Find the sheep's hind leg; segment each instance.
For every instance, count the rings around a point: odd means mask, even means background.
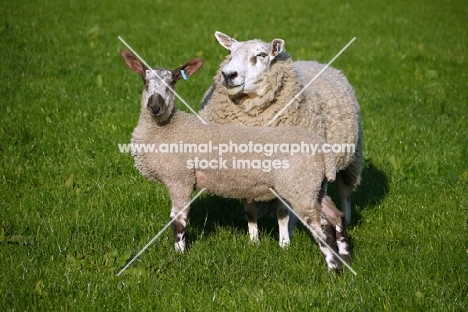
[[[346,221],[349,223],[351,222],[351,194],[353,191],[352,187],[345,182],[343,177],[342,176],[343,172],[339,172],[338,171],[336,180],[337,184],[337,189],[340,201],[340,207],[343,212],[345,216]]]
[[[317,242],[318,243],[323,256],[329,270],[337,270],[341,268],[341,262],[335,255],[330,248],[332,248],[334,252],[338,254],[338,247],[336,241],[336,233],[334,228],[327,218],[322,213],[320,222],[321,224],[321,228],[323,235],[321,236],[323,240],[319,240],[314,234],[314,237]],[[326,244],[323,243],[325,240]]]
[[[288,247],[290,243],[290,239],[293,235],[295,224],[297,223],[297,219],[294,214],[290,213],[289,208],[282,203],[282,202],[278,200],[277,207],[277,214],[279,230],[279,243],[280,247],[284,248]]]
[[[322,240],[316,240],[320,248],[326,262],[329,270],[337,270],[341,268],[342,263],[336,256],[339,252],[337,242],[337,233],[335,230],[335,226],[343,216],[343,213],[338,210],[329,196],[326,195],[327,189],[327,181],[323,180],[321,186],[317,199],[314,203],[314,207],[313,211],[320,211],[320,228],[324,234]]]
[[[311,234],[315,240],[318,244],[325,261],[329,270],[337,270],[341,268],[341,263],[336,257],[333,252],[337,253],[336,238],[333,228],[326,218],[319,212],[320,204],[317,203],[313,205],[317,207],[313,211],[313,215],[308,217],[307,214],[303,216],[304,219],[307,223],[313,230]],[[332,248],[333,250],[329,249]]]
[[[362,156],[361,149],[362,147],[361,138],[359,138],[356,147],[354,158],[350,164],[344,169],[339,171],[336,176],[337,189],[340,200],[340,206],[341,210],[345,215],[345,219],[348,224],[351,224],[351,195],[360,183],[362,171]]]
[[[317,200],[311,209],[306,209],[308,208],[292,201],[291,203],[293,207],[298,207],[297,211],[303,222],[312,229],[311,235],[318,244],[329,270],[336,270],[341,268],[341,262],[338,260],[333,252],[338,253],[337,248],[335,232],[330,222],[324,216],[321,211],[321,204]],[[331,247],[334,251],[330,250]]]
[[[351,207],[351,196],[353,192],[356,188],[360,181],[360,175],[353,171],[353,168],[349,168],[353,166],[353,162],[349,167],[344,170],[337,172],[336,180],[337,184],[337,189],[340,201],[340,206],[341,210],[344,214],[346,222],[349,224],[351,223],[351,214],[352,216]]]
[[[321,206],[323,215],[322,218],[326,218],[329,222],[331,227],[330,231],[332,231],[336,239],[336,245],[340,256],[346,263],[350,263],[351,259],[350,247],[348,243],[348,237],[346,229],[346,223],[343,212],[339,211],[329,196],[325,196],[322,200]]]
[[[351,255],[347,232],[346,229],[346,222],[343,216],[342,220],[341,225],[337,225],[335,226],[336,230],[336,243],[338,247],[338,252],[340,256],[345,262],[349,264],[351,261]]]
[[[255,201],[251,199],[243,199],[242,201],[248,224],[248,229],[251,243],[252,242],[258,242],[259,238],[257,220],[257,205]]]

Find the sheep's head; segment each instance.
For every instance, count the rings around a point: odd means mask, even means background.
[[[238,41],[220,32],[216,32],[215,36],[220,44],[231,52],[221,69],[222,79],[222,83],[229,95],[234,97],[242,95],[247,95],[251,97],[261,96],[266,92],[268,87],[265,81],[265,75],[276,58],[284,49],[284,40],[280,39],[274,39],[270,44],[256,39],[243,42]]]
[[[171,70],[160,68],[148,69],[134,54],[128,51],[122,49],[120,53],[126,65],[133,71],[137,73],[142,77],[144,84],[144,88],[142,96],[142,109],[147,111],[158,123],[164,123],[172,114],[175,108],[175,94],[174,87],[176,82],[182,79],[183,75],[190,77],[203,66],[204,62],[202,59],[191,59],[183,65],[176,69]]]

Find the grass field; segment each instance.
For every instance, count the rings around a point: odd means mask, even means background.
[[[219,1],[215,4],[205,1],[40,1],[3,1],[0,28],[0,309],[4,311],[123,311],[219,311],[466,311],[468,307],[468,85],[468,3],[461,1],[290,1]],[[332,65],[344,72],[355,89],[361,108],[365,140],[363,183],[353,198],[353,222],[349,230],[354,254],[352,266],[357,276],[345,270],[342,274],[329,273],[318,249],[303,229],[297,230],[289,250],[279,248],[276,219],[268,216],[260,220],[261,242],[256,246],[249,243],[241,203],[202,195],[192,206],[189,224],[190,253],[184,255],[174,254],[172,232],[166,231],[122,276],[115,276],[130,257],[138,252],[169,220],[170,201],[165,188],[143,179],[133,166],[131,155],[119,153],[118,143],[128,143],[138,119],[141,80],[122,63],[118,51],[124,47],[117,37],[122,36],[150,65],[175,68],[193,56],[206,59],[204,68],[189,80],[178,84],[178,93],[196,109],[226,52],[212,36],[217,29],[241,40],[283,38],[288,51],[296,59],[313,59],[326,63],[353,37],[357,39]]]

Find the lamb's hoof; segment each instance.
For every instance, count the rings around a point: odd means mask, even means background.
[[[260,241],[258,237],[256,238],[250,238],[249,243],[253,245],[257,245],[261,242]]]
[[[280,240],[279,245],[282,249],[287,249],[290,245],[290,241],[281,241]]]
[[[327,260],[327,267],[329,272],[332,271],[336,272],[340,272],[342,270],[342,266],[341,262],[337,259],[334,258],[332,261]]]
[[[175,244],[175,251],[179,253],[184,253],[186,248],[186,246],[185,242],[180,241],[176,243]]]
[[[351,256],[348,254],[340,254],[341,259],[347,264],[350,264],[351,262]]]

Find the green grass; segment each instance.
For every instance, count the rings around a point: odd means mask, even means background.
[[[201,311],[217,310],[245,311],[307,310],[338,311],[463,311],[468,309],[468,212],[468,141],[468,91],[467,87],[468,5],[462,1],[319,1],[271,1],[255,4],[251,1],[137,1],[80,1],[3,1],[0,28],[0,308],[5,311],[74,310],[83,311],[113,311],[124,310],[161,311],[174,310]],[[150,65],[176,68],[191,57],[205,57],[205,67],[188,81],[179,83],[177,91],[196,109],[226,52],[212,36],[217,29],[241,40],[284,38],[287,50],[297,59],[316,59],[326,64],[354,35],[358,38],[332,65],[343,71],[355,88],[360,103],[365,137],[365,168],[362,185],[353,198],[353,226],[349,229],[354,251],[353,267],[358,275],[328,273],[321,255],[304,230],[298,229],[288,250],[279,249],[275,217],[260,220],[262,242],[257,246],[249,244],[240,203],[204,196],[193,204],[189,224],[190,253],[175,255],[171,231],[167,231],[120,277],[115,276],[132,254],[136,254],[169,220],[170,200],[164,187],[145,180],[134,168],[131,156],[119,152],[117,143],[128,143],[139,115],[140,79],[125,67],[117,52],[124,47],[117,37],[122,36]]]

